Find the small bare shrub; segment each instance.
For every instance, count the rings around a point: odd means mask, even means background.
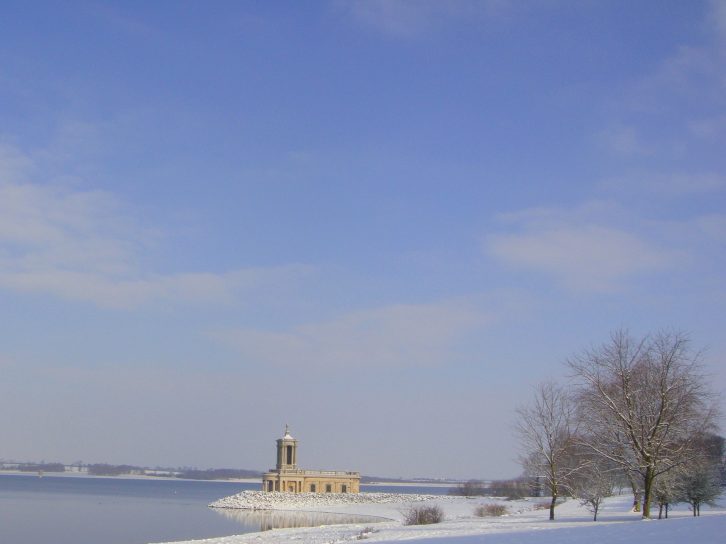
[[[485,504],[477,507],[474,512],[476,516],[481,517],[497,517],[502,516],[508,513],[508,509],[506,506],[499,504]]]
[[[367,538],[372,534],[378,532],[378,530],[371,527],[366,527],[357,535],[356,539],[358,540],[362,540]]]
[[[404,525],[418,525],[435,524],[443,521],[444,515],[443,510],[438,506],[413,506],[404,512]]]

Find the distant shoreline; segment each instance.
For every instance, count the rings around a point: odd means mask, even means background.
[[[86,473],[72,472],[48,472],[43,474],[42,477],[52,477],[95,478],[139,480],[150,480],[154,481],[158,480],[181,481],[210,482],[255,484],[261,484],[261,478],[223,479],[201,479],[181,478],[169,476],[160,476],[133,474],[109,475],[91,475]],[[363,486],[370,486],[375,487],[379,486],[394,487],[431,487],[442,488],[455,486],[459,482],[452,482],[448,483],[440,482],[390,481],[380,480],[382,481],[371,482],[360,484]],[[0,475],[8,475],[34,477],[39,477],[37,472],[7,470],[1,470]]]
[[[393,481],[377,481],[375,482],[361,483],[362,486],[378,486],[401,487],[450,487],[458,485],[461,482],[437,482]]]
[[[261,484],[261,479],[199,479],[181,478],[169,476],[159,476],[132,474],[110,475],[91,475],[86,473],[70,472],[44,472],[41,477],[52,477],[96,479],[116,479],[139,480],[147,480],[156,481],[160,480],[179,481],[212,482],[235,483],[244,483]],[[39,477],[37,472],[4,470],[0,472],[0,476],[5,475]]]

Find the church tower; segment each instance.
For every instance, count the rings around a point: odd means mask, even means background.
[[[277,461],[276,468],[278,471],[293,470],[297,468],[297,440],[292,437],[289,432],[289,428],[286,424],[284,436],[281,439],[277,439]]]
[[[277,448],[277,455],[276,468],[271,469],[263,474],[262,483],[262,490],[266,492],[309,493],[359,493],[360,483],[360,476],[359,472],[320,470],[306,470],[298,468],[297,459],[297,451],[298,441],[291,436],[288,426],[286,424],[283,437],[276,440]]]

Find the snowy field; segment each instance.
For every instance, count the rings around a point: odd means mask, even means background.
[[[372,543],[416,539],[416,544],[514,544],[533,541],[539,544],[633,544],[680,544],[687,542],[702,544],[726,544],[726,508],[722,504],[726,497],[722,495],[719,507],[702,507],[702,517],[694,518],[686,505],[679,505],[672,509],[668,520],[641,520],[640,514],[630,512],[632,497],[627,495],[609,498],[601,509],[597,523],[592,521],[592,514],[572,499],[556,507],[557,521],[547,521],[548,511],[536,508],[542,499],[507,501],[498,499],[363,493],[359,495],[291,495],[282,493],[268,494],[246,492],[217,502],[226,515],[234,516],[243,511],[235,508],[264,508],[274,510],[309,511],[368,515],[386,518],[390,520],[373,524],[332,525],[310,528],[280,529],[236,536],[190,541],[184,544],[334,544],[364,540]],[[445,520],[440,524],[421,526],[406,526],[402,525],[403,513],[412,505],[439,505],[445,513]],[[475,507],[492,503],[503,504],[510,511],[506,516],[483,518],[474,515]],[[267,495],[265,505],[257,502],[261,495]]]

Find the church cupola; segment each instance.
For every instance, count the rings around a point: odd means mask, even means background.
[[[297,459],[297,448],[298,442],[290,433],[289,428],[286,424],[282,438],[277,439],[277,458],[276,467],[263,474],[262,481],[262,491],[267,492],[302,493],[360,493],[360,473],[348,471],[312,470],[303,470],[298,468]]]
[[[286,424],[284,436],[280,439],[277,440],[277,470],[288,470],[297,468],[297,440],[292,437],[289,432],[289,428]]]

